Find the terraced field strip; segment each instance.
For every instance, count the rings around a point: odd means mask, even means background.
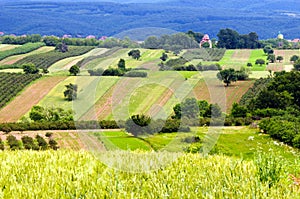
[[[121,131],[114,131],[110,132],[104,132],[94,133],[94,137],[95,136],[104,144],[106,149],[109,150],[144,150],[148,151],[151,150],[151,146],[146,142],[141,139],[135,137],[126,133],[127,132]]]
[[[92,56],[99,55],[104,53],[109,50],[105,48],[96,48],[98,49],[94,49],[84,54],[83,55],[66,58],[57,62],[50,67],[49,70],[52,73],[60,71],[68,71],[70,67],[74,65],[78,62],[87,57]]]
[[[117,67],[118,62],[120,58],[124,58],[129,56],[128,55],[129,49],[120,49],[118,50],[112,54],[108,56],[101,58],[96,59],[89,62],[84,66],[84,69],[97,69],[99,68],[106,69],[110,67]]]
[[[114,81],[115,84],[111,84],[111,87],[102,90],[105,91],[101,97],[100,98],[80,119],[81,120],[85,121],[94,120],[98,120],[98,119],[102,120],[110,114],[111,114],[112,106],[112,95],[114,91],[115,85],[118,81],[119,80]]]
[[[15,122],[17,121],[31,109],[34,105],[38,104],[40,100],[46,96],[49,92],[52,89],[58,84],[62,81],[66,79],[66,77],[43,77],[43,78],[35,82],[28,87],[18,96],[15,99],[2,109],[0,111],[0,122]]]
[[[265,63],[267,63],[267,56],[264,52],[263,49],[254,49],[256,50],[252,50],[251,53],[250,57],[248,61],[250,64],[251,62],[253,66],[251,68],[252,71],[265,71],[266,69],[266,64],[261,66],[260,65],[256,65],[255,62],[257,59],[261,59],[265,60]]]
[[[229,87],[226,88],[226,103],[227,113],[229,113],[232,107],[232,104],[236,102],[237,103],[239,102],[243,95],[247,92],[249,88],[253,86],[254,82],[254,80],[249,80],[247,81],[238,81],[234,83]]]
[[[232,103],[238,102],[241,98],[253,84],[255,80],[250,80],[248,81],[238,81],[233,83],[228,87],[225,88],[226,98],[226,110],[228,114],[232,107]],[[211,98],[211,94],[205,81],[204,80],[200,80],[196,85],[193,90],[195,97],[199,100],[205,100],[209,102],[210,103],[216,103],[218,102],[214,100],[214,102],[213,102]],[[212,85],[212,86],[217,88],[220,85]],[[224,98],[224,97],[223,95],[222,97],[220,93],[219,99]]]
[[[19,45],[4,44],[0,44],[0,51],[4,51],[12,49],[21,46]]]
[[[235,50],[226,50],[224,57],[223,57],[219,63],[221,64],[222,68],[233,68],[237,70],[239,70],[241,67],[246,66],[252,51],[253,50],[247,49],[237,49]]]
[[[75,113],[75,118],[76,120],[80,118],[98,101],[100,97],[104,95],[108,89],[114,85],[118,79],[118,77],[98,77],[82,76],[74,77],[74,76],[66,79],[59,84],[48,93],[48,95],[43,98],[39,103],[39,105],[49,107],[49,106],[58,107],[62,108],[66,110],[73,110]],[[64,99],[63,93],[65,89],[65,85],[70,84],[70,83],[78,85],[78,94],[77,99],[72,102],[68,101]]]
[[[38,54],[49,52],[49,51],[54,50],[54,47],[52,47],[44,46],[40,48],[29,53],[24,54],[20,55],[11,56],[4,59],[0,61],[0,65],[8,65],[13,64],[22,59],[28,56]]]
[[[128,56],[128,54],[125,58],[124,56],[125,60],[127,69],[128,68],[138,68],[143,67],[143,65],[151,64],[155,63],[159,63],[160,58],[164,50],[157,50],[143,49],[139,49],[141,53],[141,56],[139,60],[133,59],[133,58]],[[158,68],[158,67],[159,66],[155,67]],[[129,49],[128,51],[130,51]]]

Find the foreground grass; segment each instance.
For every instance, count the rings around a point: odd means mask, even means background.
[[[214,156],[202,157],[198,155],[174,153],[129,153],[117,151],[113,152],[107,152],[94,156],[87,152],[62,151],[52,151],[38,152],[28,151],[0,152],[0,198],[7,198],[120,198],[299,198],[299,188],[290,180],[286,171],[291,165],[283,164],[279,179],[270,186],[270,180],[265,181],[260,178],[259,168],[269,169],[252,161],[243,161],[222,156]],[[296,169],[290,172],[296,172]]]

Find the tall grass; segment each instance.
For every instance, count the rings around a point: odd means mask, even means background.
[[[271,187],[267,181],[263,183],[257,176],[258,168],[254,162],[230,158],[222,156],[214,156],[202,157],[198,155],[187,154],[138,152],[134,153],[116,152],[107,152],[94,156],[87,152],[61,151],[51,151],[38,152],[28,151],[0,152],[0,198],[115,198],[299,198],[299,190],[288,177],[288,173],[281,172],[281,176]],[[124,169],[126,165],[128,169],[141,168],[140,172],[132,172]],[[294,166],[300,163],[298,159]],[[284,164],[283,168],[290,166]]]

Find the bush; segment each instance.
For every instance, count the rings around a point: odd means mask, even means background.
[[[90,75],[91,76],[101,76],[103,74],[104,70],[101,68],[99,68],[95,70],[88,70],[88,72]]]
[[[56,146],[59,144],[53,139],[50,139],[49,141],[49,145],[51,149],[56,150],[60,147]]]
[[[104,71],[102,75],[105,76],[123,76],[125,72],[122,70],[118,68],[109,68],[105,70]]]
[[[24,148],[30,150],[38,150],[39,148],[34,142],[33,138],[32,138],[28,136],[25,136],[21,138],[23,143]]]
[[[126,73],[125,72],[124,76],[129,77],[147,77],[147,72],[139,71],[130,71]]]
[[[48,147],[48,145],[44,138],[39,135],[36,135],[36,139],[38,143],[39,148],[42,150],[46,150]]]
[[[15,136],[11,135],[10,135],[8,136],[7,137],[7,141],[9,146],[11,150],[16,150],[21,149],[21,143],[17,140]]]
[[[0,150],[4,150],[5,148],[4,144],[1,138],[0,139]]]

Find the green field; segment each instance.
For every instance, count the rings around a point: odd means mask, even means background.
[[[95,136],[104,144],[106,149],[109,150],[135,150],[139,149],[140,150],[145,150],[147,151],[151,150],[151,146],[142,140],[138,138],[132,136],[128,134],[123,131],[118,131],[120,132],[111,131],[113,132],[108,132],[94,133],[94,137]]]
[[[267,56],[263,51],[262,49],[257,49],[259,50],[252,50],[251,53],[250,57],[248,61],[250,64],[251,62],[253,66],[251,68],[252,71],[265,71],[266,69],[266,64],[265,65],[259,66],[261,65],[256,65],[255,62],[257,59],[261,59],[265,60],[265,61],[267,64]]]
[[[199,136],[203,141],[205,136],[215,132],[219,135],[216,138],[216,145],[211,149],[210,154],[226,155],[232,157],[253,160],[258,152],[266,151],[267,152],[273,152],[279,155],[286,161],[293,161],[300,157],[300,151],[274,140],[268,135],[259,133],[257,129],[252,129],[248,127],[221,127],[221,129],[216,127],[193,127],[191,132],[187,133],[178,132],[174,133],[158,133],[153,135],[145,136],[141,138],[137,138],[123,131],[105,131],[92,134],[97,137],[105,146],[107,150],[114,150],[118,149],[125,150],[153,150],[158,151],[181,152],[185,151],[189,146],[194,145],[186,141],[188,138]]]
[[[283,167],[280,171],[278,181],[269,186],[270,180],[266,181],[260,180],[259,169],[273,169],[266,165],[252,161],[246,161],[220,156],[214,156],[202,157],[198,155],[188,154],[160,153],[141,153],[107,152],[94,156],[85,151],[78,152],[62,150],[41,152],[27,151],[9,151],[0,153],[0,164],[1,168],[0,183],[1,189],[0,193],[2,198],[50,198],[92,198],[235,198],[299,198],[299,190],[288,175],[299,172],[299,167],[293,166],[300,163],[297,159],[292,165],[273,156],[272,160],[276,163],[281,163]]]

